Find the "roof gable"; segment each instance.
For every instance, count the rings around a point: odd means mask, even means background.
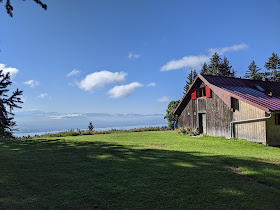
[[[280,83],[267,81],[255,80],[227,77],[207,75],[201,75],[199,74],[196,78],[183,98],[173,113],[180,113],[182,110],[185,102],[194,88],[193,88],[198,81],[202,81],[220,98],[230,107],[231,105],[231,97],[235,98],[250,104],[266,112],[271,111],[276,111],[280,110]],[[272,93],[272,96],[269,94]]]

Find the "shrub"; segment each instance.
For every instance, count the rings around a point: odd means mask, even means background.
[[[94,127],[91,121],[90,122],[88,126],[88,130],[93,131]]]

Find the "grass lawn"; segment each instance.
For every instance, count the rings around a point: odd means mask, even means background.
[[[50,138],[21,141],[0,141],[0,209],[91,209],[95,208],[104,209],[270,209],[280,209],[280,148],[275,148],[239,140],[228,140],[223,138],[205,137],[198,138],[179,135],[172,131],[160,132],[118,133],[100,135]]]

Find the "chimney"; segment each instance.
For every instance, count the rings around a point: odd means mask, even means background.
[[[262,81],[268,81],[268,79],[264,77],[263,76]]]

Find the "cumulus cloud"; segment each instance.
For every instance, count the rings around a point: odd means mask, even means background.
[[[127,85],[124,85],[116,86],[110,90],[108,91],[110,92],[108,92],[111,98],[124,98],[129,96],[134,93],[135,89],[143,86],[143,85],[137,82],[134,82]]]
[[[167,96],[163,96],[163,97],[157,99],[158,102],[161,103],[165,103],[170,101],[170,100]]]
[[[106,70],[102,70],[104,71],[96,72],[92,73],[88,75],[80,82],[78,86],[82,89],[88,91],[94,91],[95,88],[99,87],[103,87],[107,84],[115,83],[120,82],[124,82],[127,75],[127,73],[121,72],[116,72],[114,73]]]
[[[151,83],[146,86],[148,87],[155,87],[156,85],[156,83]]]
[[[9,67],[7,67],[7,69],[5,64],[0,64],[0,70],[3,70],[3,73],[6,75],[9,71],[10,75],[10,78],[13,80],[16,76],[19,71],[18,69]]]
[[[69,73],[65,76],[67,77],[70,77],[76,75],[77,75],[82,71],[75,69],[73,70]]]
[[[209,51],[209,55],[200,55],[196,56],[194,55],[186,56],[180,59],[176,60],[175,59],[168,62],[163,67],[162,65],[161,71],[168,71],[180,69],[185,68],[201,68],[201,67],[204,63],[208,63],[210,60],[210,59],[214,52],[216,52],[221,55],[222,55],[227,52],[233,51],[237,51],[244,50],[248,48],[248,45],[246,44],[239,44],[237,45],[233,45],[228,47],[220,48],[212,48],[207,51]]]
[[[25,81],[24,84],[30,86],[32,88],[33,88],[38,85],[39,85],[39,82],[34,80],[28,80],[30,81]]]
[[[41,93],[38,97],[42,99],[46,98],[48,95],[47,93]]]
[[[140,58],[140,54],[134,54],[130,52],[128,56],[129,59],[135,58],[136,59]]]

